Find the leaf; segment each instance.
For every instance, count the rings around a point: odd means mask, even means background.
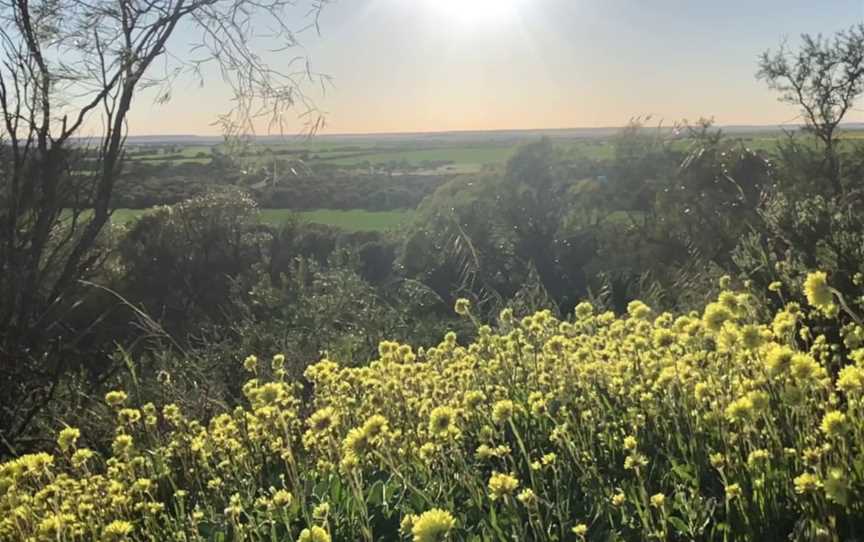
[[[692,466],[685,464],[677,463],[673,463],[672,472],[681,480],[687,482],[693,486],[697,486],[698,485]]]
[[[676,516],[670,516],[666,519],[673,525],[678,532],[682,534],[691,534],[691,530],[687,524],[680,518]]]
[[[380,506],[385,504],[385,486],[383,482],[379,480],[372,484],[367,493],[367,504],[372,507]]]

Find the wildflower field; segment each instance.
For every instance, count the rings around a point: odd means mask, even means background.
[[[439,345],[424,350],[389,342],[381,343],[379,360],[352,369],[327,358],[306,369],[306,383],[287,381],[284,356],[239,359],[251,376],[244,389],[248,403],[207,420],[188,419],[177,405],[139,404],[132,392],[113,391],[104,398],[116,419],[116,437],[101,453],[82,446],[86,436],[73,427],[59,428],[55,450],[23,456],[0,465],[0,540],[244,540],[291,541],[694,540],[853,540],[864,533],[864,428],[861,399],[864,388],[864,328],[857,317],[862,305],[832,290],[824,273],[811,273],[804,285],[808,306],[788,302],[777,314],[766,314],[746,287],[725,290],[699,314],[659,314],[637,300],[623,316],[600,312],[584,302],[564,321],[545,311],[520,319],[505,309],[494,328],[477,323],[477,339],[465,347],[452,332]],[[460,299],[455,311],[472,320],[470,303]],[[786,287],[777,283],[767,294],[782,302]]]

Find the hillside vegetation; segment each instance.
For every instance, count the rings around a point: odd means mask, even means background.
[[[249,375],[242,405],[205,419],[188,418],[176,404],[156,405],[135,389],[107,393],[102,413],[117,420],[111,448],[98,452],[78,444],[88,438],[72,426],[59,430],[54,452],[27,455],[0,465],[0,534],[4,539],[37,540],[415,540],[743,540],[848,540],[864,521],[864,420],[861,401],[864,390],[864,327],[857,323],[838,328],[838,314],[860,319],[820,273],[812,273],[804,285],[810,308],[791,303],[771,317],[759,314],[750,291],[726,289],[700,313],[660,314],[636,300],[622,317],[579,303],[572,319],[558,320],[545,310],[518,320],[509,309],[501,313],[497,327],[480,326],[475,341],[462,347],[453,332],[431,349],[382,341],[377,360],[355,369],[326,358],[304,372],[312,391],[286,378],[284,355],[265,360],[250,356],[241,363]],[[854,362],[843,367],[834,341],[838,331]],[[467,300],[457,301],[456,312],[473,320]],[[783,299],[785,287],[775,284],[770,294]]]
[[[381,145],[305,143],[303,148],[249,149],[237,140],[267,111],[277,123],[293,105],[306,105],[299,80],[273,70],[251,46],[266,21],[288,50],[299,45],[279,15],[285,7],[306,4],[311,23],[327,2],[319,0],[17,1],[1,6],[0,110],[8,135],[0,144],[0,542],[170,541],[373,542],[853,541],[861,538],[864,520],[864,138],[845,130],[844,119],[864,92],[864,24],[760,55],[757,76],[802,115],[802,128],[772,139],[755,132],[724,133],[709,119],[653,127],[639,117],[603,139],[514,141],[504,134],[436,136],[425,146],[390,137]],[[176,55],[176,28],[205,34],[189,68],[211,64],[233,90],[235,109],[219,118],[227,137],[218,147],[127,148],[127,115],[146,87],[170,95],[173,74],[147,68]],[[323,122],[312,108],[302,114],[314,132]],[[84,129],[100,132],[83,145]]]

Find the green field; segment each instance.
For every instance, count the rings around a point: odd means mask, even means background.
[[[268,163],[275,157],[282,159],[291,159],[290,155],[277,154],[283,150],[308,150],[311,154],[310,163],[324,163],[337,166],[352,167],[367,163],[379,165],[391,163],[403,163],[418,165],[424,162],[449,161],[461,171],[470,170],[476,171],[486,164],[498,164],[506,162],[517,149],[517,145],[486,145],[444,146],[436,145],[426,148],[410,145],[387,146],[382,144],[358,146],[339,144],[323,144],[313,145],[305,144],[261,145],[254,145],[247,150],[243,159],[251,163]],[[155,164],[208,163],[211,157],[200,157],[199,153],[210,154],[210,148],[201,146],[187,146],[170,153],[160,152],[133,156],[132,160]]]
[[[260,213],[262,222],[273,225],[279,225],[294,216],[303,221],[311,223],[328,225],[350,231],[383,231],[393,229],[408,223],[413,219],[415,212],[411,210],[404,210],[375,212],[363,210],[329,210],[295,211],[288,209],[262,209]]]
[[[444,136],[429,140],[407,137],[401,140],[389,138],[354,140],[312,139],[287,139],[280,141],[253,143],[238,148],[228,149],[223,144],[207,145],[196,144],[137,147],[131,159],[154,164],[208,163],[211,159],[211,150],[216,149],[223,152],[239,152],[240,160],[247,168],[271,164],[274,159],[289,160],[298,158],[302,152],[306,153],[303,159],[310,165],[321,164],[348,170],[363,169],[369,165],[378,167],[403,164],[413,168],[422,168],[425,163],[436,162],[448,164],[428,173],[461,174],[477,172],[487,165],[497,166],[506,163],[523,144],[539,140],[539,135],[503,140],[492,140],[482,134],[473,139],[448,139]],[[615,148],[613,136],[599,137],[561,137],[556,139],[557,143],[576,157],[595,159],[611,159]],[[774,150],[783,137],[781,132],[775,130],[762,132],[728,133],[731,139],[738,139],[751,148],[766,151]],[[864,133],[856,130],[842,134],[847,138],[860,138]],[[686,148],[689,142],[681,141],[676,144]],[[652,135],[650,129],[646,128],[646,135]]]
[[[482,147],[441,148],[416,150],[397,150],[381,152],[363,153],[348,157],[333,159],[330,163],[341,165],[353,165],[365,162],[376,164],[392,162],[400,162],[404,161],[413,164],[421,163],[425,161],[449,161],[458,165],[469,164],[479,166],[506,162],[516,150],[516,146],[490,146]]]
[[[405,210],[374,212],[362,210],[328,210],[296,211],[289,209],[262,209],[260,213],[261,221],[267,224],[277,226],[294,217],[301,221],[331,226],[350,231],[385,231],[402,226],[410,222],[414,215],[414,210]],[[115,223],[127,223],[133,221],[145,213],[147,209],[118,209],[114,212],[113,219]]]

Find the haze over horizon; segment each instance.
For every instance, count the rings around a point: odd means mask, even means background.
[[[309,86],[308,95],[326,115],[326,134],[411,133],[461,131],[566,129],[622,126],[632,117],[649,115],[668,124],[684,118],[712,117],[721,125],[786,125],[799,123],[795,108],[777,101],[776,95],[754,77],[758,54],[787,38],[793,47],[802,33],[830,35],[864,19],[864,1],[843,0],[819,5],[802,0],[786,1],[696,3],[679,0],[602,2],[583,0],[345,0],[329,5],[322,18],[320,36],[308,31],[300,35],[304,49],[269,57],[277,65],[300,53],[310,56],[313,69],[334,79],[324,94],[319,86]],[[230,107],[230,94],[217,74],[205,71],[206,83],[202,88],[190,80],[178,80],[167,105],[153,104],[154,93],[143,92],[129,119],[130,135],[220,135],[214,119]],[[303,123],[287,117],[286,133],[299,132]],[[848,122],[864,122],[864,112],[859,108],[849,114]],[[191,37],[178,34],[178,43],[191,42]],[[263,122],[257,135],[267,135]]]

